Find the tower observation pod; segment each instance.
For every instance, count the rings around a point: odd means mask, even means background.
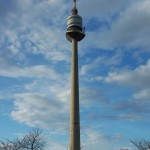
[[[74,7],[72,10],[72,15],[67,18],[67,26],[66,37],[71,43],[72,41],[72,54],[71,73],[71,88],[70,107],[70,133],[69,146],[69,150],[81,150],[80,141],[80,121],[79,96],[79,89],[78,70],[78,42],[82,40],[85,36],[82,23],[82,17],[78,15],[78,11],[76,7],[76,0],[74,0]]]
[[[72,10],[72,15],[67,18],[67,28],[66,37],[71,43],[72,41],[72,39],[76,39],[77,41],[81,41],[85,36],[84,29],[83,31],[82,17],[78,15],[78,11],[75,4],[73,9]],[[76,1],[74,2],[76,3]]]

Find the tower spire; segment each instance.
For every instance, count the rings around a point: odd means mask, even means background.
[[[74,8],[76,8],[76,0],[74,0]]]
[[[74,6],[72,10],[72,15],[77,15],[78,13],[78,11],[76,5],[76,0],[74,0]]]

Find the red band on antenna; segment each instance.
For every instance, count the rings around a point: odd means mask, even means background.
[[[74,6],[76,9],[76,0],[74,0]]]

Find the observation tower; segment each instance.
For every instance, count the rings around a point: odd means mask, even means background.
[[[76,5],[76,0],[74,0],[74,8],[72,9],[72,13],[67,19],[67,28],[66,37],[72,44],[72,55],[71,74],[71,93],[70,112],[70,137],[69,150],[79,150],[81,149],[80,142],[80,119],[79,100],[79,89],[78,70],[78,42],[82,40],[85,36],[84,30],[82,22],[82,17],[78,15],[78,11]]]

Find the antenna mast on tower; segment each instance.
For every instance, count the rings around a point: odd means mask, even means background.
[[[74,0],[74,8],[76,8],[76,0]]]

